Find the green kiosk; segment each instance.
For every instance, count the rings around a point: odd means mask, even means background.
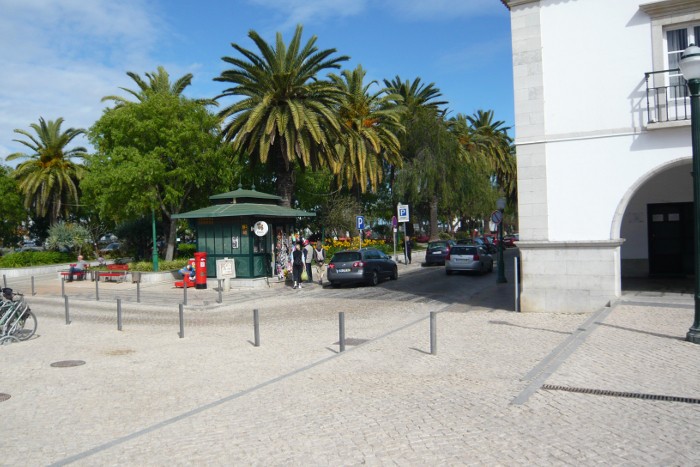
[[[277,203],[282,199],[278,196],[256,191],[254,186],[249,190],[244,190],[240,184],[238,190],[211,196],[213,205],[192,211],[173,215],[174,219],[188,219],[194,225],[197,235],[197,251],[207,253],[207,277],[216,277],[216,261],[222,259],[233,259],[235,267],[235,278],[249,278],[283,276],[287,264],[297,218],[315,217],[315,213],[284,207]]]

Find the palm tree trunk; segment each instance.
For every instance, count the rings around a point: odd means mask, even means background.
[[[274,171],[276,178],[276,187],[277,195],[282,198],[280,202],[281,206],[291,208],[295,182],[293,169],[291,165],[286,159],[283,153],[283,149],[279,143],[275,143],[271,151],[274,155]]]
[[[438,231],[438,199],[437,195],[433,195],[430,202],[430,240],[436,240],[439,238]]]

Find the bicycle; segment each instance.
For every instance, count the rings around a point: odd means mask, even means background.
[[[37,327],[37,321],[36,317],[25,301],[23,294],[17,293],[9,288],[2,288],[2,298],[0,302],[0,345],[5,345],[14,342],[23,341],[29,339],[35,334]]]

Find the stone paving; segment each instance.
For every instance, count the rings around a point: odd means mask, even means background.
[[[0,405],[4,415],[0,430],[0,465],[437,465],[700,465],[700,403],[699,346],[682,340],[693,319],[692,295],[633,293],[611,307],[587,314],[520,314],[503,310],[511,298],[483,291],[467,303],[450,304],[417,298],[390,301],[377,294],[362,300],[348,300],[348,294],[313,286],[298,292],[282,287],[231,293],[223,303],[186,307],[185,338],[179,338],[175,292],[164,286],[158,290],[161,303],[124,303],[124,331],[117,331],[113,303],[75,297],[71,325],[66,325],[61,300],[38,296],[28,298],[39,318],[39,337],[0,348],[0,392],[12,395]],[[685,402],[590,394],[542,388],[551,387],[688,398]],[[338,311],[346,311],[347,351],[338,353]],[[437,310],[437,354],[430,355],[429,314]],[[260,310],[261,346],[253,346],[252,305]],[[82,359],[84,366],[53,369],[51,362]]]

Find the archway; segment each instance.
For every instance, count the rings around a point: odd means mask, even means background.
[[[692,167],[690,158],[680,158],[662,165],[642,176],[627,192],[619,204],[611,229],[611,238],[621,238],[626,239],[621,248],[621,267],[622,289],[679,289],[683,290],[692,285],[688,278],[694,274],[693,267],[694,245],[693,237],[692,180]]]

